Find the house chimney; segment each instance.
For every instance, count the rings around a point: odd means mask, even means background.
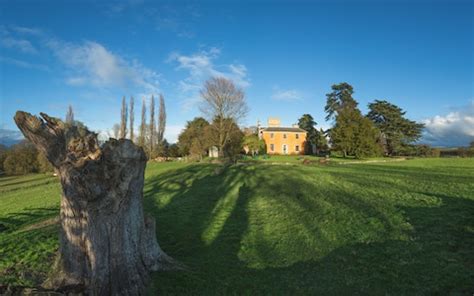
[[[270,117],[269,119],[268,117],[268,127],[280,127],[280,119],[278,118],[274,118]]]

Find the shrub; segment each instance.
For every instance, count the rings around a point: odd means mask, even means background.
[[[39,166],[37,157],[38,151],[28,142],[23,142],[14,146],[8,154],[3,164],[4,169],[7,175],[19,175],[31,173],[39,171]]]
[[[38,170],[39,172],[44,173],[53,172],[54,170],[53,166],[51,164],[43,154],[44,153],[38,152],[37,154]]]

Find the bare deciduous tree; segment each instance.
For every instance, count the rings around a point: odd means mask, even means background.
[[[120,138],[126,138],[127,130],[127,124],[128,110],[126,102],[125,95],[122,100],[121,116],[120,131]]]
[[[200,107],[201,112],[212,122],[216,122],[215,127],[218,136],[217,145],[219,149],[219,155],[224,157],[224,148],[229,139],[230,134],[234,123],[238,123],[241,119],[245,117],[248,111],[248,107],[245,100],[245,95],[242,89],[236,86],[231,80],[221,77],[213,77],[205,82],[204,88],[201,91],[201,96],[203,101]]]
[[[158,121],[157,141],[158,145],[161,145],[163,141],[166,124],[166,112],[164,99],[163,95],[160,94],[159,116]]]
[[[73,109],[71,105],[69,105],[68,108],[68,110],[66,114],[65,122],[69,124],[73,124],[74,122],[74,114]]]
[[[144,97],[142,101],[141,119],[141,123],[139,132],[138,145],[142,147],[145,147],[146,143],[146,132],[147,128],[146,119],[146,101]]]
[[[129,110],[130,125],[129,130],[130,128],[130,140],[134,141],[134,98],[132,95],[130,102],[130,112]]]
[[[59,174],[62,190],[60,213],[59,244],[58,256],[50,276],[44,285],[45,288],[63,291],[67,294],[96,295],[145,295],[145,286],[149,271],[169,269],[176,266],[171,258],[166,255],[158,245],[154,219],[145,215],[143,209],[143,196],[144,174],[147,159],[143,149],[133,144],[130,140],[123,139],[117,140],[111,139],[99,147],[96,134],[81,126],[70,126],[41,112],[42,119],[18,110],[14,119],[21,132],[43,153]]]

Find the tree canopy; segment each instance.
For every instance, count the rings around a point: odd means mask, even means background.
[[[213,132],[216,132],[215,146],[218,147],[220,156],[224,156],[225,146],[231,141],[230,137],[235,128],[234,125],[238,123],[248,112],[248,107],[245,100],[245,95],[242,89],[235,85],[232,80],[222,77],[213,77],[206,81],[202,90],[201,91],[202,103],[200,107],[201,111],[213,124]]]
[[[397,154],[401,151],[402,145],[406,145],[418,140],[421,136],[424,125],[407,119],[405,116],[405,112],[399,107],[384,100],[377,100],[368,105],[370,111],[367,116],[371,120],[372,120],[377,127],[381,132],[385,144],[386,152],[389,155]]]
[[[329,120],[337,115],[341,109],[346,108],[356,108],[358,103],[353,99],[352,94],[354,93],[353,88],[351,85],[345,82],[340,83],[332,85],[332,92],[327,94],[326,93],[327,100],[325,108],[325,112],[327,113],[326,120]]]
[[[206,130],[210,123],[205,119],[201,117],[197,117],[192,120],[187,122],[185,129],[181,133],[178,138],[178,146],[182,155],[191,155],[201,157],[205,155],[209,145],[206,136]]]

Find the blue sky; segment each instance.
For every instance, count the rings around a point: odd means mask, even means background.
[[[427,123],[427,131],[423,141],[439,145],[466,144],[474,138],[474,6],[472,1],[281,1],[239,2],[235,1],[167,2],[133,0],[129,1],[0,1],[0,133],[9,133],[16,128],[12,120],[15,111],[20,109],[33,113],[45,112],[54,116],[63,117],[69,104],[74,107],[76,117],[94,130],[108,131],[120,119],[120,98],[134,96],[137,102],[152,95],[163,94],[167,105],[168,125],[166,136],[173,143],[186,121],[199,115],[199,88],[206,79],[214,75],[229,77],[245,90],[250,112],[241,125],[254,125],[258,119],[264,124],[269,116],[280,117],[284,125],[291,125],[304,113],[311,113],[320,127],[327,128],[331,124],[324,121],[325,94],[329,92],[332,84],[345,81],[353,85],[357,99],[363,112],[367,111],[367,104],[376,99],[386,99],[405,109],[409,118]],[[139,103],[135,108],[137,119],[140,108]]]

